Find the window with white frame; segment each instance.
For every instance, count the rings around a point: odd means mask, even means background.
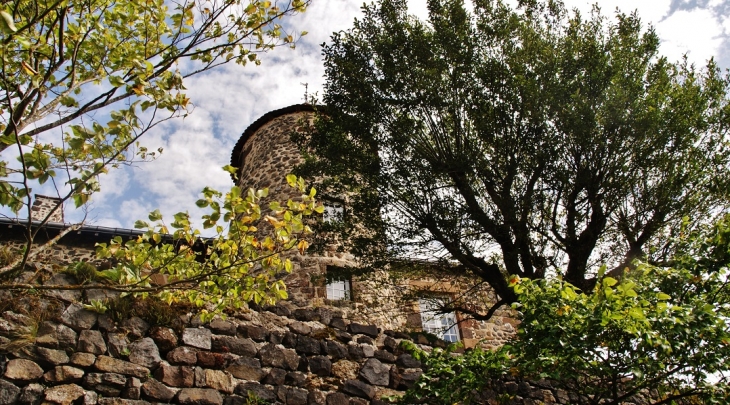
[[[323,221],[327,223],[342,221],[344,212],[344,206],[342,202],[330,200],[323,200],[324,209],[323,216]]]
[[[458,342],[460,339],[456,317],[454,312],[442,313],[441,308],[443,308],[447,301],[445,298],[424,298],[419,300],[419,305],[421,316],[423,332],[431,333],[448,342]]]
[[[351,287],[349,278],[343,277],[333,277],[329,268],[328,271],[328,282],[326,286],[326,298],[330,300],[348,300],[352,298],[351,291]]]

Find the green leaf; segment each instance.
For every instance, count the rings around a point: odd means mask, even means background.
[[[136,222],[135,220],[134,227],[136,229],[145,229],[150,227],[150,226],[147,222],[139,220],[137,220]]]
[[[607,287],[611,287],[617,284],[617,280],[611,277],[606,277],[602,280],[602,284]]]
[[[156,210],[150,213],[148,217],[150,221],[159,221],[162,219],[162,215],[158,208]]]

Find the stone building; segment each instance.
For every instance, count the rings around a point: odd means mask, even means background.
[[[463,308],[470,308],[484,313],[496,300],[492,291],[468,279],[441,279],[429,276],[426,272],[414,272],[415,276],[395,280],[385,271],[363,277],[333,279],[327,275],[330,269],[357,266],[357,257],[331,249],[318,254],[291,252],[294,271],[284,277],[291,303],[299,307],[337,307],[348,318],[356,322],[377,325],[385,330],[408,332],[430,332],[447,341],[463,341],[466,347],[471,347],[480,342],[488,347],[501,345],[514,334],[516,322],[507,310],[500,310],[487,322],[473,320],[461,313],[437,314],[430,311],[439,301],[448,300]],[[285,178],[302,159],[298,148],[289,138],[298,126],[313,117],[312,105],[302,104],[287,107],[267,113],[248,126],[235,146],[231,158],[231,165],[238,168],[238,185],[243,189],[269,188],[269,199],[280,201],[298,197],[298,192],[287,185]],[[66,234],[51,248],[37,256],[29,263],[52,263],[59,267],[78,261],[94,261],[94,247],[96,243],[107,242],[116,235],[125,238],[137,237],[141,232],[136,230],[89,226],[83,226]],[[56,208],[60,201],[51,197],[36,195],[32,209],[32,227],[42,227],[34,243],[43,243],[68,230],[68,225],[64,224],[62,207]],[[0,245],[18,247],[24,244],[25,221],[0,218]],[[325,201],[325,216],[335,216],[347,201]],[[414,269],[429,267],[414,263]]]
[[[442,299],[454,302],[460,307],[472,308],[483,313],[497,300],[491,290],[468,279],[440,279],[415,271],[416,277],[394,281],[386,272],[360,277],[335,280],[328,283],[328,269],[357,266],[357,258],[332,248],[321,253],[292,257],[296,268],[285,280],[292,301],[299,305],[335,305],[345,310],[350,318],[378,325],[390,330],[431,332],[448,341],[463,341],[468,348],[483,340],[488,347],[503,344],[514,332],[515,321],[506,310],[500,310],[487,322],[476,321],[461,313],[437,314],[430,312]],[[269,199],[281,201],[296,197],[298,193],[287,185],[285,178],[302,159],[298,146],[291,141],[291,135],[298,127],[311,121],[314,109],[309,104],[299,104],[269,112],[251,124],[243,133],[232,152],[231,166],[238,168],[238,187],[259,189],[269,187]],[[325,196],[325,221],[342,211],[346,199],[335,199],[328,201]]]

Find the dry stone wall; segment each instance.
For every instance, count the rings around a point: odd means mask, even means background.
[[[59,317],[36,324],[32,316],[6,310],[0,318],[0,343],[6,349],[0,353],[0,404],[26,404],[143,405],[157,403],[224,405],[262,404],[301,405],[346,405],[385,404],[384,397],[400,395],[422,375],[422,364],[402,351],[399,344],[404,339],[413,340],[427,351],[444,342],[429,343],[423,335],[410,336],[399,332],[383,330],[374,325],[354,323],[335,308],[298,308],[285,301],[275,306],[249,311],[202,325],[195,316],[184,315],[181,328],[151,327],[147,321],[134,317],[115,324],[109,316],[88,311],[78,302],[61,307]],[[506,394],[510,404],[569,403],[570,395],[545,385],[507,381],[493,383],[494,388],[483,395],[484,404],[504,403]],[[17,345],[22,336],[27,345]]]

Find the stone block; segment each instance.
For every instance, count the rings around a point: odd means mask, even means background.
[[[256,345],[252,339],[248,338],[239,338],[232,336],[212,336],[212,350],[220,352],[228,352],[247,357],[255,357],[258,351]]]
[[[158,348],[153,339],[149,337],[141,339],[134,342],[130,345],[129,361],[132,363],[137,364],[150,369],[155,369],[159,364],[161,360]]]
[[[308,355],[316,355],[321,353],[321,345],[319,340],[306,336],[299,336],[295,347],[297,352],[302,353]]]
[[[200,351],[196,353],[198,366],[208,368],[221,369],[225,367],[227,362],[227,359],[224,354],[220,353],[210,352],[204,351]]]
[[[340,392],[336,392],[334,393],[330,393],[327,397],[326,401],[326,405],[349,405],[350,401],[348,396]]]
[[[300,360],[295,350],[282,348],[272,344],[267,344],[262,347],[259,352],[259,357],[261,358],[263,366],[268,366],[281,368],[292,371],[297,370]]]
[[[336,361],[347,357],[348,353],[346,346],[334,341],[324,341],[326,355],[330,356],[334,361]]]
[[[309,359],[309,368],[312,374],[322,377],[326,377],[330,376],[332,369],[332,362],[328,357],[324,356],[314,356]]]
[[[374,354],[374,357],[383,362],[388,363],[394,363],[396,360],[396,356],[391,353],[385,350],[376,350]]]
[[[76,352],[71,356],[70,360],[70,364],[75,365],[81,367],[88,367],[93,365],[96,360],[96,356],[90,353],[86,353]]]
[[[183,332],[182,339],[183,343],[190,346],[201,349],[208,350],[212,349],[212,334],[210,330],[202,328],[185,328]]]
[[[350,333],[354,335],[361,334],[369,336],[375,338],[378,336],[379,332],[378,328],[374,325],[364,325],[356,323],[352,323],[348,325],[347,330]]]
[[[335,329],[334,328],[334,333],[336,338],[341,341],[341,342],[346,343],[350,342],[352,339],[352,335],[351,335],[343,330]]]
[[[348,321],[344,319],[340,318],[333,318],[329,324],[329,326],[338,330],[346,330],[348,325]]]
[[[59,365],[69,363],[70,359],[66,352],[62,350],[51,349],[43,347],[36,347],[36,353],[49,363],[53,365]]]
[[[103,336],[99,330],[82,330],[79,335],[77,346],[77,351],[82,352],[91,353],[97,355],[105,354],[107,350],[107,346]]]
[[[81,303],[75,302],[65,309],[61,317],[61,322],[76,331],[86,330],[92,328],[96,323],[98,314],[94,312],[85,309]]]
[[[98,357],[93,366],[100,371],[116,373],[142,378],[146,378],[150,373],[149,368],[125,361],[102,355]]]
[[[150,378],[145,381],[142,385],[142,393],[146,398],[158,401],[166,402],[170,402],[180,389],[171,388],[158,381],[154,379]]]
[[[192,367],[184,366],[172,366],[162,363],[155,372],[154,377],[161,382],[168,386],[175,387],[193,387],[194,383],[194,371]]]
[[[303,322],[299,321],[295,321],[288,325],[289,330],[290,330],[295,333],[302,335],[308,335],[311,333],[312,329],[310,326]]]
[[[390,367],[382,363],[378,360],[374,358],[370,358],[363,364],[358,376],[372,385],[384,386],[388,386],[390,382]]]
[[[132,377],[128,379],[128,380],[126,385],[121,394],[122,397],[127,399],[138,400],[141,398],[141,391],[142,383],[138,378]]]
[[[202,386],[214,389],[228,394],[232,394],[234,390],[233,378],[230,373],[221,370],[217,370],[203,369],[203,382]]]
[[[61,301],[70,302],[79,302],[82,297],[82,290],[46,290],[45,294],[52,297],[60,299]],[[50,285],[68,286],[78,284],[75,278],[70,275],[62,273],[56,273],[43,284]]]
[[[4,376],[9,379],[17,381],[34,381],[39,379],[43,374],[43,369],[36,363],[30,360],[24,359],[14,359],[7,362],[5,366],[5,371]]]
[[[127,337],[126,333],[111,332],[107,334],[107,345],[109,353],[113,357],[119,358],[129,354],[129,341]]]
[[[271,368],[269,372],[266,376],[263,381],[264,384],[275,386],[283,385],[285,382],[287,371],[280,368]]]
[[[72,382],[76,382],[81,380],[84,375],[84,370],[74,367],[65,365],[63,366],[56,366],[54,369],[50,370],[44,374],[44,380],[51,383]]]
[[[359,361],[363,359],[365,356],[364,357],[364,352],[361,346],[356,344],[351,344],[347,346],[348,350],[348,358],[355,361]]]
[[[315,390],[309,390],[307,400],[308,405],[326,405],[326,401],[327,395],[322,391],[314,389]]]
[[[320,315],[317,311],[310,308],[298,308],[293,311],[294,318],[300,321],[305,321],[303,322],[312,321],[320,321]]]
[[[264,327],[252,325],[239,325],[237,329],[238,333],[245,337],[250,338],[255,341],[259,342],[266,341],[269,335],[268,330]]]
[[[128,378],[122,374],[114,373],[88,373],[84,378],[83,386],[89,389],[94,389],[101,385],[105,385],[120,388],[126,387]]]
[[[231,362],[233,363],[225,369],[235,377],[239,379],[259,382],[267,374],[261,367],[260,361],[258,359],[245,357],[241,357]]]
[[[67,384],[63,385],[55,386],[45,390],[45,401],[61,405],[70,405],[77,399],[83,396],[85,392],[83,388],[75,384]]]
[[[149,336],[154,340],[157,345],[160,352],[166,353],[176,348],[178,344],[178,339],[176,334],[171,328],[165,327],[153,327],[150,331]]]
[[[130,339],[135,340],[140,338],[145,337],[150,328],[150,326],[147,322],[140,318],[136,316],[122,321],[121,326],[127,332]]]
[[[177,397],[178,403],[184,405],[223,405],[223,398],[218,391],[213,389],[199,388],[182,388]]]
[[[414,358],[409,354],[401,354],[396,360],[396,366],[403,368],[419,368],[422,366],[420,361],[419,361]]]
[[[166,358],[168,362],[174,365],[195,365],[197,362],[197,350],[193,348],[186,346],[181,346],[168,351]]]
[[[36,398],[41,398],[38,394],[38,389],[39,387],[41,396],[44,388],[38,384],[30,384],[24,388],[22,394],[20,388],[10,382],[4,380],[0,380],[0,405],[13,405],[17,403],[19,399],[28,403],[32,403],[36,401]]]
[[[285,400],[286,405],[307,405],[308,397],[308,391],[302,388],[290,387],[282,387],[285,394]]]
[[[360,344],[363,344],[374,345],[375,343],[373,339],[371,337],[362,335],[363,336],[358,336],[356,342]]]
[[[358,380],[348,380],[343,383],[342,387],[342,391],[347,394],[358,397],[365,398],[369,400],[375,396],[375,391],[374,387],[363,382]]]
[[[285,377],[285,385],[300,387],[304,386],[307,381],[306,375],[302,372],[298,371],[288,372]]]
[[[237,327],[231,322],[220,319],[215,319],[209,323],[209,328],[216,334],[235,336]]]
[[[267,403],[275,402],[276,397],[275,393],[269,388],[256,382],[246,382],[237,385],[234,391],[236,394],[244,398],[248,398],[249,392],[251,393],[261,400]]]

